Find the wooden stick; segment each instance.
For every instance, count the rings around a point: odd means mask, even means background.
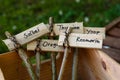
[[[40,40],[37,40],[37,44],[35,49],[36,57],[36,71],[37,79],[40,80],[40,60],[41,52],[40,54],[41,50],[39,46],[40,46]]]
[[[37,79],[40,80],[40,64],[41,60],[40,62],[40,56],[41,56],[39,52],[36,52],[36,71]]]
[[[78,48],[75,48],[75,53],[73,55],[73,61],[72,74],[72,80],[77,80],[77,76],[78,66]]]
[[[63,75],[65,68],[65,64],[66,64],[69,53],[68,52],[68,47],[66,47],[64,51],[64,55],[63,59],[60,70],[58,78],[58,80],[62,80],[63,79]]]
[[[68,28],[65,33],[66,33],[66,38],[64,40],[63,46],[64,44],[64,47],[67,42],[67,46],[65,47],[63,60],[61,66],[60,72],[59,73],[58,80],[62,80],[63,78],[63,74],[65,70],[65,64],[66,64],[69,53],[68,51],[69,47],[68,37],[71,32],[71,27],[68,27]]]
[[[52,80],[57,80],[56,65],[56,53],[52,52],[51,55],[51,59],[52,71]],[[52,16],[51,18],[50,16],[49,21],[50,29],[49,27],[50,31],[49,38],[53,40],[54,34],[53,27],[53,23],[54,21]]]
[[[29,60],[28,57],[25,52],[20,46],[18,42],[16,41],[15,37],[11,37],[13,36],[8,32],[5,32],[5,33],[7,37],[8,38],[9,38],[13,41],[15,46],[17,49],[18,54],[25,64],[25,65],[30,76],[31,80],[37,80],[36,76],[33,70],[32,65]]]
[[[52,80],[57,80],[57,76],[56,69],[56,54],[54,53],[51,54],[52,67]]]
[[[29,60],[28,57],[23,49],[19,48],[18,51],[18,53],[20,57],[23,61],[24,62],[28,72],[31,78],[31,80],[37,80],[36,76],[33,70],[32,65]]]

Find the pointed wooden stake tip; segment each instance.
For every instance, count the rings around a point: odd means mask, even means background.
[[[5,31],[5,34],[7,38],[11,37],[12,35],[7,31]]]

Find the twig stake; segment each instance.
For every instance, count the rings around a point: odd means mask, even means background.
[[[57,80],[57,76],[56,67],[56,53],[52,52],[51,55],[51,60],[52,72],[52,80]],[[53,17],[50,17],[49,19],[49,23],[50,27],[49,30],[50,28],[49,39],[53,40],[54,38],[55,32],[54,34],[53,28],[53,24],[54,22]]]
[[[64,39],[64,43],[63,44],[64,47],[65,47],[65,50],[64,50],[64,57],[63,57],[63,60],[61,65],[61,69],[60,69],[59,76],[58,76],[58,80],[63,80],[63,74],[65,70],[65,65],[67,63],[68,55],[69,55],[68,49],[69,50],[69,41],[68,41],[69,34],[71,33],[72,28],[70,27],[66,30],[65,35],[66,35],[66,38]],[[66,44],[67,44],[67,45]],[[66,46],[65,45],[66,45]]]
[[[37,80],[40,80],[40,66],[41,58],[40,60],[41,53],[40,44],[40,40],[38,38],[37,43],[37,45],[35,49],[36,56],[35,54],[36,58],[36,70]]]
[[[73,61],[72,74],[72,80],[77,80],[77,76],[78,64],[78,48],[73,49],[75,50],[75,53],[73,55]]]
[[[25,64],[25,65],[30,76],[31,80],[37,80],[36,76],[33,70],[32,65],[29,60],[27,54],[26,56],[26,52],[22,49],[21,45],[17,42],[16,38],[9,33],[10,32],[5,32],[5,33],[7,37],[8,38],[12,41],[14,42],[14,46],[16,47],[16,52],[17,50],[18,54]]]

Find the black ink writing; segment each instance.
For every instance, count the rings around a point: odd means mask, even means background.
[[[39,32],[39,28],[36,28],[36,29],[28,31],[29,32],[24,33],[24,38],[28,38],[28,37],[33,35],[34,34],[38,33]]]
[[[90,30],[85,30],[88,32],[85,34],[96,34],[96,35],[100,33],[100,31],[96,31]]]
[[[42,46],[45,47],[51,47],[55,48],[59,45],[55,43],[50,43],[46,41],[44,42],[43,42]]]
[[[65,26],[61,24],[60,24],[56,26],[60,27],[59,28],[59,30],[67,30],[68,28],[68,26]],[[79,29],[81,27],[73,25],[71,27],[74,29]]]
[[[95,43],[99,43],[101,42],[97,39],[85,39],[78,37],[77,36],[76,42],[86,42]]]

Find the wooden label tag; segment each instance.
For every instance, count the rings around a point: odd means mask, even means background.
[[[56,52],[64,52],[64,48],[59,46],[58,45],[58,40],[46,40],[44,39],[40,41],[40,49],[43,51]],[[33,41],[27,44],[27,50],[31,50],[34,51],[36,47],[37,43],[37,41]]]
[[[77,47],[90,48],[102,48],[102,39],[103,41],[102,35],[88,34],[78,34],[72,33],[69,35],[68,42],[69,40],[69,45],[72,47]],[[65,38],[65,34],[63,33],[61,33],[61,35],[59,37],[58,45],[63,46],[64,38]]]
[[[93,27],[84,27],[84,34],[89,34],[102,35],[103,37],[104,39],[105,37],[105,28],[101,28]]]
[[[77,23],[79,22],[74,22],[76,23],[62,23],[54,24],[54,28],[53,28],[56,35],[59,35],[61,31],[62,32],[64,33],[67,29],[68,27],[72,27],[73,29],[73,31],[71,32],[76,33],[83,33],[83,22]]]
[[[15,36],[15,37],[19,44],[20,43],[22,45],[27,43],[37,38],[38,38],[43,35],[49,32],[49,30],[45,24],[44,23],[40,23],[42,24],[39,24],[31,28],[16,35]],[[3,40],[4,42],[7,46],[9,50],[11,50],[15,49],[14,44],[10,39],[5,39],[7,40]]]

